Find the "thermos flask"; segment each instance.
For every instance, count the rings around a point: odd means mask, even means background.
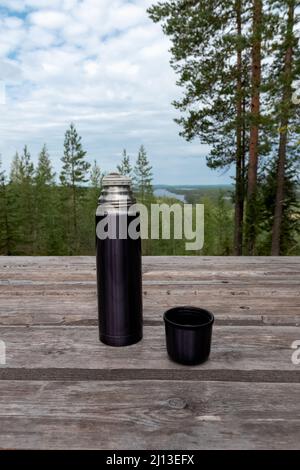
[[[130,178],[116,173],[111,173],[102,179],[102,189],[96,214],[96,255],[98,308],[100,341],[111,346],[124,346],[136,343],[142,339],[142,281],[141,258],[141,238],[139,232],[139,213],[130,213],[130,208],[136,202],[132,194]],[[136,236],[131,237],[128,228],[132,222],[136,228]]]

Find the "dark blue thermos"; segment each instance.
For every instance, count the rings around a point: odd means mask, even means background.
[[[102,189],[96,214],[96,255],[98,308],[100,341],[111,346],[124,346],[136,343],[142,339],[142,280],[141,257],[141,244],[139,220],[139,213],[127,213],[136,201],[132,194],[130,178],[116,173],[112,173],[103,178]],[[128,229],[131,224],[137,229],[133,237]]]

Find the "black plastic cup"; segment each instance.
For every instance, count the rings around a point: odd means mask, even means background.
[[[169,357],[175,362],[187,365],[195,365],[205,362],[208,358],[210,353],[212,332],[212,328],[214,321],[214,317],[212,313],[204,309],[190,306],[182,306],[167,310],[164,314],[166,336],[167,350]]]

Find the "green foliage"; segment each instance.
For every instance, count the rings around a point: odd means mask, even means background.
[[[99,197],[101,191],[103,174],[99,165],[94,161],[90,171],[89,186],[83,189],[84,193],[82,201],[82,209],[80,212],[80,223],[79,221],[80,229],[80,245],[79,250],[82,255],[94,254],[95,244],[95,215]]]
[[[127,152],[125,148],[123,151],[122,160],[120,165],[117,165],[117,170],[120,174],[125,176],[132,177],[132,167],[130,163],[130,158],[128,154],[127,156]]]
[[[65,222],[65,230],[68,235],[65,243],[70,255],[78,252],[81,243],[79,231],[79,216],[84,200],[85,193],[80,186],[88,181],[87,177],[87,173],[91,165],[85,160],[86,154],[82,147],[81,138],[78,134],[73,123],[71,123],[70,128],[65,132],[64,150],[64,154],[61,160],[63,165],[60,175],[60,179],[62,186],[60,206],[61,211],[66,214]]]
[[[57,184],[46,145],[41,150],[36,168],[33,166],[28,148],[26,147],[21,155],[16,154],[12,162],[9,182],[0,167],[0,254],[9,255],[95,255],[95,215],[103,174],[96,160],[84,176],[87,186],[71,180],[61,186]],[[170,191],[184,196],[187,203],[203,203],[205,207],[205,228],[204,247],[199,251],[186,251],[185,247],[186,239],[177,240],[174,236],[174,229],[171,224],[171,239],[143,240],[143,254],[152,255],[216,255],[220,256],[233,254],[233,242],[234,212],[231,187],[181,187],[169,187]],[[281,240],[281,254],[300,255],[300,234],[299,225],[300,217],[297,149],[293,146],[289,150],[289,154],[294,156],[286,161],[284,213]],[[266,162],[259,175],[258,210],[259,216],[257,253],[264,255],[270,252],[272,222],[276,189],[276,157]],[[150,208],[151,203],[182,204],[175,198],[163,197],[155,198],[152,186],[152,170],[145,149],[141,146],[134,171],[139,181],[137,196],[139,202],[143,202]],[[76,240],[74,236],[74,222],[73,215],[74,193],[76,208]],[[152,232],[149,219],[149,233]],[[175,218],[171,214],[171,223]]]
[[[7,195],[9,207],[10,216],[13,211],[13,221],[11,225],[11,230],[12,236],[18,248],[16,254],[25,254],[32,255],[34,252],[34,248],[36,236],[35,225],[36,227],[36,216],[34,208],[34,166],[31,160],[31,156],[27,146],[25,146],[21,155],[16,154],[12,166],[10,175],[10,182]]]
[[[63,164],[61,173],[60,178],[61,183],[65,186],[69,186],[74,187],[79,184],[87,182],[86,176],[88,171],[90,167],[89,163],[85,161],[86,151],[83,150],[81,141],[81,137],[79,136],[73,123],[71,123],[70,128],[66,131],[65,135],[64,146],[64,154],[61,160]]]
[[[147,11],[154,22],[161,22],[164,33],[171,39],[171,64],[178,77],[177,83],[182,89],[182,98],[173,103],[176,109],[180,111],[181,117],[174,119],[181,127],[180,135],[189,141],[198,137],[202,143],[210,145],[210,149],[207,161],[210,168],[220,168],[227,167],[236,161],[236,145],[235,138],[237,122],[236,109],[236,100],[249,100],[249,66],[247,62],[249,45],[246,34],[238,33],[236,24],[237,8],[237,2],[233,0],[217,1],[190,1],[177,0],[161,2],[153,6]],[[247,23],[249,15],[242,0],[240,7],[242,24]],[[241,70],[237,69],[236,55],[238,50],[242,52],[243,58]],[[243,86],[238,97],[236,83],[238,73],[240,72]]]
[[[52,185],[54,184],[55,180],[55,173],[52,169],[52,165],[50,161],[49,155],[46,144],[45,143],[39,155],[38,160],[38,164],[36,169],[35,178],[35,182],[37,186]]]
[[[149,255],[166,255],[170,256],[177,255],[189,255],[190,253],[185,250],[185,244],[187,240],[183,237],[182,239],[175,239],[174,234],[174,215],[172,212],[170,215],[171,226],[170,224],[170,240],[161,238],[162,230],[162,226],[160,226],[160,238],[157,240],[143,240],[143,246],[146,242],[150,243]],[[157,204],[166,204],[170,206],[174,204],[179,204],[184,205],[176,199],[165,197],[159,197],[153,202]],[[149,222],[149,237],[151,233],[151,219]],[[162,217],[159,219],[162,220]]]
[[[50,254],[51,255],[56,253],[62,240],[62,235],[59,224],[59,216],[58,209],[59,205],[56,197],[54,185],[55,185],[55,176],[49,156],[46,145],[44,145],[39,155],[34,179],[35,183],[34,191],[35,197],[35,254],[42,255]]]
[[[6,178],[5,172],[1,170],[2,163],[0,155],[0,254],[8,254],[9,250],[7,246],[8,237],[7,228],[7,209],[8,211],[7,202]]]
[[[96,190],[96,191],[100,191],[102,183],[103,174],[102,174],[100,166],[98,165],[96,160],[94,160],[93,164],[90,171],[90,178],[89,178],[92,188]]]
[[[144,146],[142,145],[139,150],[137,160],[134,169],[134,183],[138,198],[139,202],[146,203],[150,201],[153,195],[153,191],[152,182],[153,178],[152,173],[152,168],[149,163],[146,151]]]
[[[204,245],[200,253],[202,255],[216,255],[221,256],[228,255],[232,255],[233,251],[233,229],[234,213],[231,201],[224,191],[220,190],[216,201],[208,197],[204,197],[201,201],[204,205],[204,222],[205,220]]]
[[[286,165],[284,186],[285,188],[283,206],[283,213],[280,242],[280,255],[294,255],[299,254],[300,222],[300,202],[297,192],[299,188],[299,180],[297,162],[288,159]],[[272,160],[269,164],[267,164],[261,172],[259,179],[259,200],[260,210],[259,233],[257,252],[258,255],[269,255],[271,247],[272,237],[272,231],[277,183],[276,177],[277,173],[276,161]]]
[[[20,158],[18,153],[17,151],[13,158],[11,165],[10,176],[10,181],[13,183],[21,183],[20,164]]]
[[[69,241],[73,236],[73,226],[66,224],[66,217],[64,196],[66,188],[55,183],[51,162],[45,148],[41,153],[32,184],[32,190],[35,195],[32,217],[35,222],[33,229],[35,234],[33,252],[30,245],[24,243],[24,229],[27,225],[26,220],[19,216],[22,209],[19,196],[22,191],[22,185],[6,181],[4,171],[0,172],[0,254],[70,255]],[[186,239],[179,240],[175,239],[172,226],[170,240],[143,240],[143,253],[154,255],[231,255],[233,251],[232,240],[234,213],[229,189],[220,189],[216,188],[181,189],[180,193],[187,198],[191,197],[193,203],[203,203],[205,207],[205,235],[203,249],[199,252],[189,252],[185,250]],[[78,245],[73,254],[82,255],[95,255],[95,212],[101,188],[102,172],[95,161],[90,173],[89,185],[77,187],[81,199],[78,208]],[[289,176],[287,182],[288,186],[286,206],[292,209],[285,213],[282,246],[282,254],[300,254],[299,213],[299,199],[295,165],[287,170]],[[270,247],[270,234],[274,201],[275,182],[274,178],[275,168],[266,167],[259,179],[259,196],[261,217],[259,226],[258,249],[258,254],[268,254]],[[177,199],[162,197],[158,198],[152,197],[151,203],[165,203],[170,205],[178,203]],[[292,175],[294,183],[291,187],[289,182]],[[46,174],[47,178],[37,178]],[[39,186],[35,183],[39,179]]]
[[[20,198],[19,189],[17,183],[8,182],[4,171],[0,171],[0,251],[0,255],[7,255],[18,254],[18,245],[21,241],[21,216],[19,204]],[[16,175],[19,171],[19,157],[15,156],[12,163],[12,171],[16,170]],[[2,162],[0,157],[0,170]]]
[[[214,169],[227,168],[234,163],[236,168],[235,182],[236,186],[234,201],[236,206],[235,229],[235,252],[240,255],[244,234],[246,251],[254,251],[256,237],[260,237],[258,222],[261,218],[256,176],[268,160],[280,160],[273,148],[281,148],[281,160],[299,158],[300,107],[292,104],[292,86],[300,80],[300,53],[299,42],[296,32],[299,27],[299,3],[295,0],[267,0],[263,1],[233,0],[196,1],[192,0],[164,0],[150,7],[148,12],[152,21],[161,23],[163,31],[171,41],[171,64],[178,77],[177,83],[182,89],[181,99],[173,102],[180,115],[175,121],[180,125],[180,135],[189,141],[196,138],[209,145],[208,166]],[[281,202],[282,175],[278,172],[276,196]],[[288,210],[289,197],[285,195],[285,212],[293,211],[293,203]],[[285,146],[282,134],[287,134],[288,147]],[[287,169],[285,188],[292,182],[288,183],[289,173]],[[244,210],[244,199],[248,189],[246,210]],[[251,154],[251,165],[247,164]],[[251,175],[247,181],[249,167]],[[261,67],[262,77],[258,77]],[[256,132],[260,138],[256,142]]]

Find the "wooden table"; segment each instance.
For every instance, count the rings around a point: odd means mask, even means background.
[[[0,339],[6,343],[6,365],[0,365],[0,448],[71,449],[216,449],[242,448],[259,449],[299,449],[300,436],[300,366],[292,362],[292,343],[300,338],[300,258],[168,257],[147,257],[143,259],[144,340],[138,344],[124,348],[107,347],[98,341],[95,270],[95,259],[91,257],[0,257]],[[167,307],[187,304],[206,307],[214,312],[216,319],[210,360],[202,366],[188,367],[171,362],[166,355],[162,314]]]

